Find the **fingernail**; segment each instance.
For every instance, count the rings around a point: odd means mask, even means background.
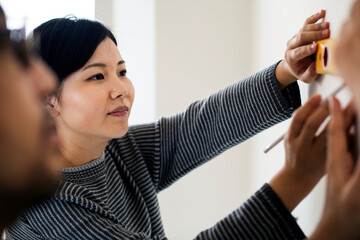
[[[311,49],[314,50],[316,48],[317,44],[315,41],[314,41],[311,46]]]
[[[323,30],[322,33],[323,36],[327,36],[328,32],[327,28],[326,30]]]

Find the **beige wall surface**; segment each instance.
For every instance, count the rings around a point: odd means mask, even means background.
[[[183,109],[191,101],[204,97],[213,91],[247,75],[260,70],[283,58],[287,41],[301,28],[307,17],[323,9],[327,10],[326,20],[330,21],[332,37],[337,37],[344,18],[347,16],[352,0],[339,1],[335,0],[290,0],[222,1],[165,1],[157,1],[156,13],[157,39],[157,71],[156,82],[157,98],[156,102],[157,116],[169,114]],[[267,155],[262,152],[263,148],[286,130],[290,121],[286,121],[256,136],[250,140],[222,155],[205,167],[200,168],[160,195],[163,212],[164,224],[168,233],[176,239],[189,236],[205,226],[210,225],[256,190],[273,176],[283,164],[284,156],[283,144],[280,144]],[[306,234],[311,234],[321,214],[324,192],[324,179],[319,185],[294,212]],[[326,75],[310,86],[312,93],[319,93],[326,96],[340,84],[341,78]],[[303,102],[308,98],[309,85],[299,83]],[[344,103],[349,97],[349,93],[345,90],[339,94]],[[228,194],[224,195],[221,189],[223,181],[227,181]],[[185,227],[187,233],[176,234],[178,226]],[[229,176],[230,169],[236,169],[237,175]],[[202,220],[198,213],[204,213],[206,217]],[[192,213],[194,221],[186,221]],[[216,183],[210,187],[206,184],[212,181]],[[225,204],[230,198],[234,204]],[[218,207],[222,210],[213,210]],[[222,181],[217,182],[214,178]]]
[[[156,8],[156,117],[164,116],[183,111],[192,102],[206,97],[212,93],[250,74],[251,62],[251,28],[248,27],[251,16],[251,0],[244,1],[232,0],[219,1],[199,0],[195,1],[191,0],[178,1],[174,0],[157,0]],[[166,232],[169,239],[191,239],[202,230],[210,227],[238,207],[251,194],[248,189],[249,183],[248,169],[250,160],[248,146],[242,145],[232,149],[189,174],[159,195],[162,216]]]
[[[353,0],[342,0],[344,1],[332,0],[256,0],[253,7],[254,11],[252,16],[253,36],[254,42],[252,54],[258,57],[253,62],[252,66],[254,71],[265,67],[278,59],[283,58],[284,52],[286,47],[286,43],[303,25],[307,17],[323,9],[327,10],[326,20],[330,21],[331,37],[338,37],[338,33],[344,19],[348,14],[349,8]],[[283,133],[288,128],[290,121],[286,121],[260,134],[253,139],[252,159],[252,178],[251,182],[254,189],[261,185],[263,182],[271,178],[283,163],[284,155],[283,143],[280,144],[267,154],[263,154],[262,149]],[[324,185],[324,178],[313,192],[298,206],[292,214],[298,218],[298,222],[306,234],[310,234],[316,225],[320,216],[323,207]],[[319,93],[326,96],[332,92],[340,83],[341,79],[333,76],[325,75],[318,81],[311,86],[313,93]],[[309,94],[309,85],[300,83],[302,101],[305,102]],[[343,90],[340,94],[343,101],[346,101],[349,97],[349,93]]]

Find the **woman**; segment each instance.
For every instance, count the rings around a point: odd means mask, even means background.
[[[128,128],[128,119],[134,98],[134,89],[126,74],[125,63],[116,46],[116,40],[110,31],[100,23],[87,20],[67,19],[53,19],[39,26],[33,34],[41,39],[41,55],[58,76],[61,84],[57,94],[49,98],[48,106],[57,126],[62,156],[62,181],[55,197],[34,207],[18,220],[9,230],[10,239],[161,239],[165,238],[156,194],[196,167],[224,151],[261,131],[289,117],[300,104],[300,97],[296,78],[310,83],[316,77],[314,63],[311,55],[317,50],[313,41],[329,37],[329,23],[315,23],[326,15],[323,10],[308,19],[301,31],[289,41],[285,60],[228,87],[203,100],[191,104],[185,112],[150,123]],[[322,133],[318,138],[310,127],[320,123],[327,115],[327,106],[318,108],[321,99],[317,95],[295,115],[296,121],[303,124],[293,126],[286,145],[295,154],[288,154],[284,168],[277,175],[242,206],[212,228],[201,233],[199,239],[249,238],[302,239],[304,235],[289,212],[308,194],[323,174],[325,140]],[[314,159],[310,151],[317,151],[322,158]],[[309,151],[302,151],[305,142]],[[312,113],[313,118],[307,118]]]

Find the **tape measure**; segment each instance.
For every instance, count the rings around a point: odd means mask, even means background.
[[[337,75],[338,71],[335,64],[334,57],[333,55],[336,44],[336,39],[331,38],[329,39],[322,40],[317,42],[318,48],[316,55],[316,73],[321,74],[333,74]]]

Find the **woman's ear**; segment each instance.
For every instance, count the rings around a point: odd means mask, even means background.
[[[48,96],[46,102],[46,107],[49,112],[50,115],[54,118],[55,118],[60,115],[59,111],[57,109],[58,104],[58,100],[57,100],[56,96]]]

